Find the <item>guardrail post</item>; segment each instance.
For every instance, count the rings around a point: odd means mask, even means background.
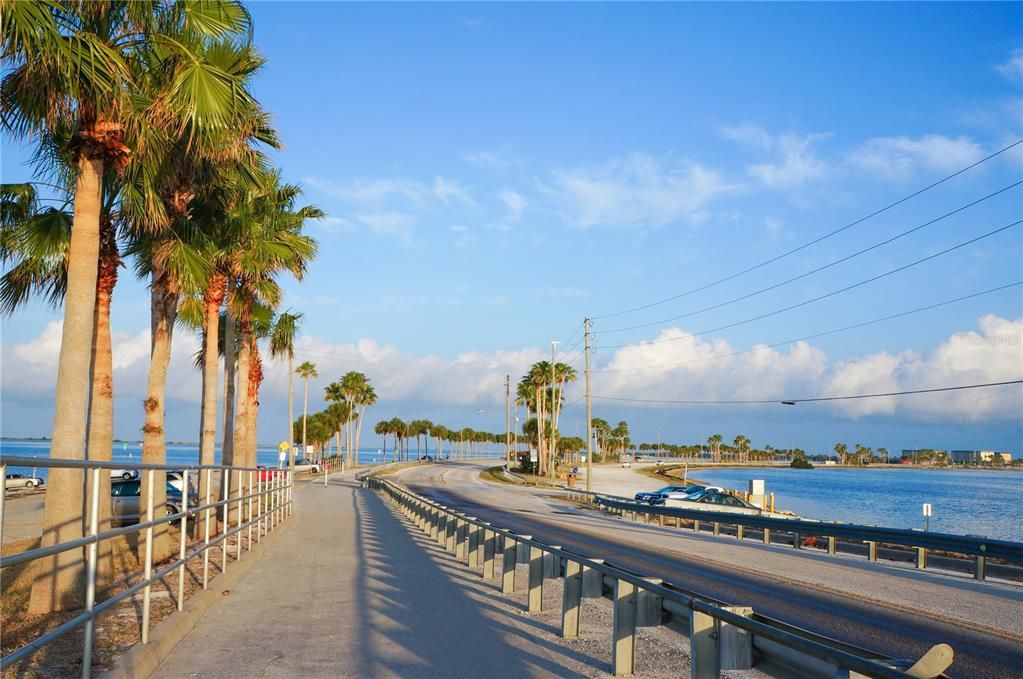
[[[692,679],[720,679],[720,664],[716,620],[708,614],[691,609],[689,625],[690,631],[690,653],[691,675]]]
[[[716,536],[720,535],[720,523],[718,522],[713,522],[713,534]]]
[[[541,612],[543,604],[543,586],[544,552],[540,547],[533,545],[526,545],[529,549],[528,590],[528,612],[535,613]]]
[[[566,565],[563,592],[562,628],[562,637],[571,638],[578,637],[580,624],[580,614],[582,594],[582,565],[568,558]]]
[[[455,547],[458,519],[453,515],[449,515],[447,518],[445,530],[445,551],[451,553],[455,553]]]
[[[700,531],[700,521],[698,520],[693,520],[693,531],[697,533],[701,532]]]
[[[177,597],[177,609],[180,613],[183,609],[184,593],[184,584],[186,568],[185,560],[187,547],[188,521],[190,506],[189,469],[183,470],[183,483],[184,513],[179,528],[179,558],[181,564],[178,570]]]
[[[143,614],[141,634],[141,644],[148,644],[150,613],[151,591],[151,583],[148,582],[152,576],[153,536],[153,527],[149,526],[146,530],[145,565],[144,570],[144,580],[146,584],[143,591]],[[152,522],[154,518],[153,497],[156,471],[152,470],[146,470],[147,482],[147,493],[146,522]]]
[[[763,544],[771,544],[771,528],[763,528]]]
[[[835,555],[837,551],[837,539],[833,536],[828,536],[828,555]]]
[[[469,530],[469,539],[467,559],[467,566],[471,569],[475,569],[481,567],[481,539],[481,529],[479,525],[471,524]]]
[[[495,573],[496,533],[488,529],[484,530],[483,542],[484,546],[483,553],[483,572],[482,577],[485,579],[494,579]]]
[[[546,579],[555,579],[560,577],[560,556],[557,550],[561,550],[561,546],[551,545],[547,548],[553,551],[544,551],[544,560],[543,577]]]
[[[515,580],[517,561],[517,541],[512,536],[504,536],[503,541],[502,587],[502,592],[507,594],[515,591]]]
[[[436,541],[439,530],[440,518],[440,510],[437,508],[431,505],[429,512],[429,529],[430,527],[429,538]]]
[[[439,510],[439,518],[437,532],[434,537],[438,545],[445,546],[447,535],[448,514],[445,507],[441,507]]]
[[[581,596],[584,598],[601,598],[603,595],[603,573],[593,567],[584,564],[582,568],[582,587]],[[588,559],[595,563],[602,564],[604,559]]]
[[[455,556],[457,560],[461,561],[466,558],[466,553],[467,531],[468,525],[464,519],[459,518],[457,521],[457,525],[455,547]]]
[[[876,541],[866,541],[868,548],[868,560],[872,562],[877,562],[877,553],[878,547]]]
[[[974,579],[979,580],[984,580],[986,576],[986,556],[976,556],[975,558]]]
[[[101,485],[101,474],[105,471],[98,467],[87,471],[86,479],[91,482],[91,494],[89,498],[89,535],[94,538],[99,534],[99,505]],[[87,556],[87,573],[85,607],[86,612],[92,614],[95,604],[96,579],[98,560],[98,540],[88,545]],[[85,622],[82,658],[82,678],[88,679],[91,674],[95,620],[91,617]],[[182,529],[182,537],[186,533]]]
[[[519,535],[517,543],[517,563],[524,564],[530,564],[530,546],[527,541],[532,539],[533,535]]]
[[[640,588],[636,594],[637,602],[636,623],[638,627],[660,627],[662,620],[662,597],[659,595],[646,589]],[[648,577],[643,579],[655,585],[659,585],[663,584],[663,580],[659,578]]]
[[[635,666],[635,641],[637,621],[637,608],[636,585],[616,578],[614,590],[613,625],[613,651],[612,656],[613,674],[617,676],[633,674]]]
[[[745,526],[737,524],[736,529],[736,534],[737,540],[742,541],[744,538],[744,530]]]
[[[917,553],[916,558],[916,569],[925,569],[927,560],[927,552],[926,548],[922,547],[917,547],[916,550]]]
[[[745,630],[725,622],[719,622],[720,670],[752,669],[753,664],[752,635]],[[746,617],[751,617],[753,613],[752,607],[725,607],[730,611]]]

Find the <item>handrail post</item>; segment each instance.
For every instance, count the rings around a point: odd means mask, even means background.
[[[98,561],[98,539],[89,545],[87,553],[87,575],[85,609],[90,615],[85,624],[82,657],[82,679],[88,679],[91,675],[95,621],[92,615],[95,605],[96,580]],[[90,470],[86,477],[91,483],[91,493],[89,499],[89,535],[94,538],[99,534],[99,496],[101,487],[100,483],[102,468],[97,467]]]
[[[141,644],[147,644],[149,636],[150,608],[151,598],[151,585],[149,581],[152,575],[153,539],[153,528],[151,524],[146,530],[145,564],[144,579],[146,583],[143,592],[143,614],[141,634]],[[156,471],[147,469],[147,496],[146,521],[152,523],[154,516],[153,499]]]
[[[248,497],[247,504],[247,532],[248,550],[251,551],[253,544],[252,530],[253,524],[253,489],[254,472],[250,469],[247,474],[247,493]]]
[[[225,501],[223,508],[223,534],[221,538],[222,572],[226,572],[228,553],[229,512],[230,498],[230,486],[231,468],[225,468],[222,477],[223,488],[222,497]]]
[[[181,520],[180,528],[179,553],[179,559],[181,563],[178,570],[177,609],[179,612],[183,610],[184,592],[184,582],[186,571],[185,559],[187,552],[188,519],[190,508],[190,500],[189,469],[183,470],[183,485],[184,515]]]
[[[211,502],[212,484],[212,470],[207,470],[205,477],[204,523],[203,575],[202,586],[204,590],[208,589],[209,562],[210,554],[208,547],[210,542],[211,524],[212,519],[210,506]]]
[[[635,644],[637,615],[636,586],[629,582],[616,578],[614,591],[613,626],[613,641],[612,656],[613,674],[617,676],[634,674],[635,669]]]
[[[5,480],[3,487],[0,487],[0,544],[2,544],[4,528],[5,505],[6,499],[6,475],[7,465],[0,462],[0,474]]]
[[[243,484],[247,475],[245,472],[240,470],[238,476],[238,491],[237,496],[238,500],[237,513],[237,526],[238,532],[236,538],[236,560],[241,560],[242,548],[243,510],[243,503],[242,499],[245,494],[243,491]]]
[[[828,536],[828,555],[835,555],[837,550],[837,539],[833,536]]]
[[[562,624],[562,638],[574,638],[579,636],[582,590],[582,565],[578,562],[568,559],[566,565],[566,571],[564,580],[563,595]]]

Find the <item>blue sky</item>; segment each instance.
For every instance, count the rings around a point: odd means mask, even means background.
[[[1023,10],[1015,4],[541,4],[440,4],[254,3],[256,40],[269,62],[254,86],[286,142],[276,161],[330,217],[308,228],[321,242],[321,256],[302,285],[287,282],[287,305],[307,313],[301,348],[327,378],[358,368],[375,380],[381,399],[377,416],[427,417],[451,425],[503,429],[503,378],[548,354],[551,338],[572,349],[580,320],[653,302],[720,279],[838,228],[1023,138]],[[1015,227],[919,266],[800,309],[694,339],[683,335],[731,324],[871,277],[1018,220],[1023,216],[1023,188],[1016,188],[862,256],[742,302],[634,331],[612,331],[692,313],[814,269],[1009,186],[1023,178],[1021,146],[931,191],[773,265],[670,303],[595,323],[595,368],[594,394],[630,398],[721,400],[851,394],[1023,378],[1023,299],[1020,286],[890,322],[732,358],[726,354],[857,323],[1022,280],[1023,227]],[[1023,447],[1023,391],[1013,386],[984,394],[911,397],[845,406],[641,407],[595,400],[594,415],[631,422],[637,440],[693,440],[746,433],[755,441],[824,449],[838,439],[880,446]],[[37,306],[3,321],[4,433],[37,434],[48,430],[53,311]],[[128,280],[115,293],[114,326],[124,347],[117,430],[127,437],[142,423],[135,377],[144,375],[146,290]],[[168,429],[173,438],[194,439],[198,387],[187,361],[189,337],[181,337]],[[272,367],[264,394],[263,441],[279,438],[285,375]],[[4,139],[3,180],[24,179],[24,151]],[[566,434],[582,423],[578,402],[565,412]],[[672,337],[679,340],[621,349],[611,347]]]

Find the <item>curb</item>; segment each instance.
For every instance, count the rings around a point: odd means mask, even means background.
[[[210,581],[210,589],[199,591],[187,600],[183,611],[173,613],[151,629],[148,644],[136,643],[115,660],[111,669],[98,675],[103,679],[148,679],[170,655],[177,646],[205,616],[214,605],[223,598],[221,592],[232,587],[263,555],[266,550],[291,522],[267,535],[251,550],[244,553],[252,557],[234,563],[234,567]]]

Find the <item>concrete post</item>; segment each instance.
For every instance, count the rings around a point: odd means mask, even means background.
[[[617,676],[634,674],[635,666],[635,643],[637,616],[637,607],[636,586],[630,583],[619,579],[615,581],[613,617],[613,674]]]
[[[455,553],[455,546],[458,518],[449,514],[446,524],[445,550],[450,553]]]
[[[801,549],[801,535],[797,532],[793,532],[793,549]]]
[[[771,529],[767,528],[763,528],[763,544],[771,544]]]
[[[528,564],[530,561],[530,545],[524,541],[533,539],[531,535],[520,535],[520,539],[517,543],[517,562],[521,564]]]
[[[457,560],[462,561],[466,560],[466,546],[468,530],[468,525],[464,519],[459,518],[456,522],[457,526],[456,530],[455,545],[455,556]]]
[[[736,530],[736,534],[737,540],[742,541],[744,538],[744,530],[745,526],[741,525],[737,525]]]
[[[441,509],[434,507],[431,508],[430,523],[430,537],[432,540],[436,540],[438,535],[441,518]]]
[[[579,636],[581,602],[582,596],[582,565],[570,559],[566,561],[566,570],[563,589],[562,638],[573,638]]]
[[[975,558],[974,579],[979,580],[984,580],[986,576],[986,556],[976,556]]]
[[[481,530],[479,526],[471,523],[468,527],[468,552],[466,558],[466,564],[471,569],[480,568],[480,536]]]
[[[538,613],[542,611],[543,601],[543,568],[544,554],[541,548],[529,544],[528,594],[528,611],[531,613]]]
[[[715,620],[712,616],[702,612],[690,610],[690,653],[691,675],[692,679],[720,679],[720,667],[718,643]]]
[[[921,569],[925,569],[927,560],[927,552],[926,548],[922,547],[917,547],[916,550],[917,554],[916,561],[916,568]]]
[[[502,589],[502,593],[513,593],[515,589],[515,579],[517,560],[517,551],[516,540],[506,535],[503,539]]]
[[[713,534],[716,536],[720,535],[720,523],[718,522],[713,522]]]
[[[868,547],[868,560],[872,562],[877,562],[877,541],[867,541],[866,543]]]
[[[438,530],[435,538],[438,544],[443,546],[446,542],[447,536],[448,515],[446,511],[441,511],[439,518]]]
[[[828,555],[835,555],[837,550],[837,539],[833,536],[828,536]]]
[[[582,596],[585,598],[601,598],[603,595],[603,573],[598,570],[587,565],[583,565],[582,574]],[[590,561],[603,564],[603,559],[590,559]]]

